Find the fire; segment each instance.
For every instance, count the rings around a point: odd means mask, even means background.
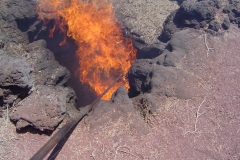
[[[103,99],[109,99],[114,91],[120,86],[125,86],[129,88],[128,82],[125,77],[133,61],[135,60],[136,50],[133,46],[131,40],[123,36],[120,24],[119,24],[115,18],[114,11],[112,4],[107,0],[40,0],[38,9],[45,14],[42,19],[51,18],[47,16],[54,16],[57,26],[63,31],[67,33],[67,36],[72,37],[76,42],[78,46],[77,54],[80,66],[79,70],[80,74],[80,82],[89,84],[95,91],[99,95],[121,74],[125,75],[106,95]],[[50,34],[52,34],[55,28],[53,28]]]

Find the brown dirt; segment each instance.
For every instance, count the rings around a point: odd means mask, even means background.
[[[163,24],[168,15],[179,7],[175,1],[163,0],[156,0],[152,1],[140,0],[137,1],[133,0],[111,0],[116,11],[116,15],[118,19],[124,26],[128,28],[130,32],[138,37],[146,43],[148,44],[159,43],[157,37],[160,35],[163,28]]]
[[[144,160],[175,159],[229,159],[236,160],[240,159],[240,64],[240,34],[239,29],[232,27],[224,36],[214,37],[208,35],[206,41],[209,47],[214,48],[212,52],[208,52],[204,41],[205,33],[196,36],[194,40],[198,42],[198,46],[193,48],[181,61],[176,67],[190,74],[193,74],[199,78],[199,83],[197,85],[205,90],[204,95],[188,99],[179,99],[175,97],[152,97],[153,103],[159,107],[155,114],[152,126],[148,128],[149,132],[148,134],[139,131],[139,128],[132,127],[132,120],[140,126],[142,125],[142,121],[134,121],[130,113],[119,115],[119,111],[114,107],[103,113],[101,118],[95,120],[98,125],[93,126],[94,121],[82,121],[73,132],[56,159],[61,160],[67,159],[102,160],[135,160],[140,159]],[[29,159],[50,137],[42,135],[28,133],[22,134],[16,134],[14,126],[4,118],[0,118],[0,151],[1,159]],[[111,115],[118,114],[117,118]],[[122,104],[114,104],[118,107]]]

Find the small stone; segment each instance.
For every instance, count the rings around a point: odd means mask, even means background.
[[[236,24],[238,24],[239,29],[240,27],[240,17],[239,17],[237,18],[236,19]]]
[[[0,49],[3,49],[4,48],[4,44],[2,40],[0,40]]]
[[[222,28],[225,30],[227,30],[230,26],[230,22],[229,18],[225,18],[222,24]]]
[[[0,49],[3,49],[4,47],[4,42],[1,36],[0,37]]]
[[[211,21],[208,28],[214,31],[218,32],[219,31],[221,27],[219,23],[215,21]]]
[[[200,27],[203,28],[207,27],[207,22],[206,21],[202,21],[201,23],[200,21]]]
[[[223,11],[223,13],[227,14],[231,12],[229,8],[229,6],[225,7],[222,11]]]

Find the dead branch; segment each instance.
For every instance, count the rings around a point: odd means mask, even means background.
[[[208,44],[207,43],[207,34],[205,34],[204,37],[204,43],[207,50],[207,55],[208,57],[210,51],[211,52],[215,49],[213,48],[209,48]]]
[[[183,135],[185,135],[189,133],[193,134],[197,132],[197,125],[199,117],[204,113],[206,112],[204,110],[201,114],[200,111],[202,105],[206,100],[206,95],[203,100],[199,106],[198,107],[196,112],[196,116],[194,124],[194,130],[192,131],[188,131]]]

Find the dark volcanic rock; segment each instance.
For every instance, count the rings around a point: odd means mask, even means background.
[[[36,20],[36,1],[32,0],[17,0],[5,1],[0,1],[0,82],[0,111],[4,110],[8,105],[9,107],[15,106],[17,111],[12,114],[12,120],[17,121],[17,128],[20,129],[30,125],[41,130],[52,130],[60,123],[64,116],[68,102],[71,110],[74,110],[73,103],[76,97],[73,91],[67,88],[59,87],[66,84],[70,77],[69,71],[55,60],[53,53],[46,48],[47,46],[45,41],[41,40],[29,44],[27,32],[32,25]],[[40,115],[41,111],[47,112],[45,115]],[[18,103],[23,99],[22,104]],[[49,106],[46,104],[53,104]],[[71,114],[69,109],[68,113]],[[49,85],[47,86],[41,86],[43,85]],[[35,92],[35,86],[37,89]],[[52,119],[54,117],[57,119]]]
[[[62,86],[65,86],[70,77],[70,73],[66,68],[62,66],[55,60],[54,55],[50,50],[46,49],[47,45],[45,41],[41,40],[29,44],[29,41],[27,33],[31,31],[33,24],[38,22],[36,18],[36,7],[37,1],[33,0],[1,0],[0,3],[0,78],[0,112],[8,107],[12,109],[8,111],[11,112],[13,107],[15,111],[11,113],[11,120],[15,121],[16,125],[19,130],[28,126],[32,126],[40,130],[53,130],[63,119],[66,112],[71,115],[77,112],[74,107],[76,98],[75,93],[70,89]]]
[[[178,32],[173,35],[171,41],[170,39],[169,44],[171,47],[171,51],[178,50],[178,49],[182,49],[186,51],[187,52],[188,52],[194,48],[198,45],[200,44],[196,44],[198,43],[193,41],[198,35],[202,33],[201,31],[195,29],[190,28],[183,30],[182,30]],[[191,46],[190,47],[189,43],[192,43],[190,44],[194,46]]]
[[[169,67],[161,66],[155,66],[155,67],[152,72],[152,76],[150,84],[151,84],[151,93],[154,94],[161,96],[173,97],[177,97],[181,99],[189,99],[200,95],[201,92],[199,91],[198,86],[198,79],[190,74],[187,73],[182,70]]]
[[[46,49],[46,42],[43,40],[39,40],[29,44],[27,47],[27,52],[26,57],[29,63],[33,69],[33,73],[35,85],[41,84],[48,85],[62,85],[66,84],[70,77],[70,72],[64,67],[60,65],[59,64],[55,59],[53,54],[50,50]]]
[[[129,80],[131,88],[130,95],[137,95],[141,93],[145,93],[147,92],[159,96],[173,97],[177,97],[181,99],[188,99],[199,96],[203,93],[202,89],[198,87],[198,83],[199,79],[195,76],[181,69],[181,63],[185,60],[187,56],[193,52],[193,48],[197,48],[200,42],[195,39],[203,34],[199,31],[194,29],[187,29],[175,33],[172,37],[163,53],[159,56],[151,60],[147,59],[143,60],[138,60],[134,63],[130,69],[129,74]]]
[[[27,96],[27,95],[29,91],[32,87],[33,85],[33,81],[31,75],[31,71],[30,67],[26,61],[24,59],[12,57],[10,56],[5,52],[1,50],[0,51],[0,69],[1,67],[0,74],[0,87],[1,91],[0,96],[0,110],[4,109],[6,107],[2,107],[6,104],[12,104]]]
[[[0,17],[4,20],[8,22],[14,22],[17,18],[18,20],[25,19],[30,19],[35,17],[36,15],[36,1],[32,0],[11,0],[9,1],[1,1],[0,4]]]
[[[176,32],[180,30],[177,25],[178,23],[182,23],[181,22],[177,22],[180,20],[177,18],[175,18],[177,15],[176,16],[177,12],[178,11],[175,11],[173,12],[169,15],[164,23],[162,32],[160,36],[159,35],[159,40],[163,42],[166,42],[171,39],[172,35]],[[174,21],[173,23],[174,19],[177,19],[177,21],[176,20],[174,24]]]
[[[180,64],[187,56],[187,55],[191,53],[193,49],[199,46],[199,41],[195,41],[197,37],[203,33],[194,29],[187,29],[175,33],[172,38],[169,42],[168,46],[161,56],[155,58],[160,65],[155,66],[152,71],[152,76],[150,84],[151,88],[151,93],[163,96],[164,95],[168,97],[177,97],[181,99],[186,99],[194,97],[201,95],[202,91],[198,86],[198,78],[190,74],[179,68]],[[164,56],[163,63],[159,62],[159,58],[161,62]]]
[[[90,116],[85,117],[85,123],[90,125],[90,128],[95,130],[99,130],[102,126],[107,124],[110,122],[115,122],[116,124],[119,123],[119,118],[121,122],[122,121],[127,122],[131,129],[131,130],[135,130],[141,133],[142,134],[148,134],[149,130],[147,125],[144,121],[144,120],[136,110],[135,110],[131,100],[129,98],[126,91],[126,88],[122,86],[117,89],[117,90],[113,95],[111,101],[100,101],[97,105],[95,109],[90,113]]]
[[[4,87],[11,86],[17,86],[21,88],[31,88],[32,86],[32,80],[30,76],[31,68],[30,70],[29,66],[25,60],[19,58],[15,58],[8,55],[5,52],[1,51],[0,52],[0,69],[1,67],[0,74],[0,86]]]
[[[118,103],[125,104],[123,103],[130,104],[131,102],[128,96],[126,88],[127,87],[121,86],[113,93],[111,100],[113,103]]]
[[[240,1],[231,0],[231,2],[230,0],[228,5],[226,5],[226,6],[223,10],[224,13],[228,14],[229,19],[231,23],[239,24],[238,25],[240,28]]]
[[[19,130],[28,126],[31,126],[42,131],[51,130],[51,131],[55,129],[58,125],[65,117],[65,115],[68,109],[72,108],[75,104],[75,95],[73,91],[73,90],[59,86],[55,87],[53,86],[49,86],[39,85],[31,95],[26,98],[19,104],[17,106],[13,112],[10,115],[11,120],[16,122],[16,126],[18,130]]]
[[[186,0],[182,2],[181,3],[180,8],[176,11],[171,14],[165,21],[163,30],[160,36],[159,35],[159,40],[163,42],[166,42],[171,39],[172,35],[176,32],[180,30],[188,28],[203,29],[207,29],[207,28],[215,32],[220,32],[229,28],[230,24],[229,25],[227,19],[224,20],[223,16],[224,17],[226,18],[226,13],[228,14],[229,18],[232,23],[237,23],[238,25],[238,16],[239,18],[238,9],[239,4],[234,6],[232,5],[228,5],[232,3],[227,1],[225,5],[225,2],[216,0]],[[224,6],[228,6],[226,7],[224,9]]]
[[[28,41],[27,35],[21,32],[20,30],[25,31],[33,22],[36,16],[36,1],[32,0],[12,0],[10,1],[0,1],[0,25],[1,25],[0,29],[0,33],[1,33],[1,29],[4,37],[4,41],[10,43],[14,42],[17,43],[27,43]]]
[[[151,59],[156,57],[160,55],[163,51],[165,47],[164,45],[160,43],[154,44],[146,44],[145,42],[134,40],[134,43],[133,41],[135,48],[136,46],[137,52],[137,56],[136,54],[137,59]]]
[[[190,25],[194,25],[194,27],[197,27],[198,24],[194,24],[194,20],[198,21],[196,22],[206,21],[204,20],[208,21],[213,20],[216,14],[216,8],[220,5],[216,2],[218,1],[210,0],[205,0],[201,1],[193,0],[186,0],[181,4],[180,9],[179,11],[183,13],[182,14],[186,16],[185,19],[186,17],[185,24],[188,19],[189,26]]]
[[[2,37],[2,41],[4,42],[4,46],[8,46],[14,43],[19,44],[23,44],[24,42],[24,44],[28,43],[28,40],[27,35],[22,32],[17,28],[17,24],[15,23],[7,23],[9,22],[2,20],[0,17],[0,34]]]
[[[151,75],[152,68],[153,64],[152,60],[148,59],[142,59],[135,61],[132,65],[129,71],[128,78],[129,76],[130,92],[130,96],[132,96],[136,95],[140,93],[146,92],[150,90],[149,85],[149,78]]]
[[[230,26],[230,22],[229,18],[225,18],[222,24],[222,28],[225,30],[227,30]]]
[[[0,49],[3,49],[4,47],[4,42],[2,37],[0,33]]]
[[[176,1],[177,1],[179,5],[183,3],[185,0],[175,0]],[[175,1],[173,0],[171,0],[173,1]]]
[[[221,29],[221,25],[216,21],[212,21],[209,23],[209,27],[208,28],[212,30],[217,32]],[[223,23],[224,23],[224,22],[223,21]]]

